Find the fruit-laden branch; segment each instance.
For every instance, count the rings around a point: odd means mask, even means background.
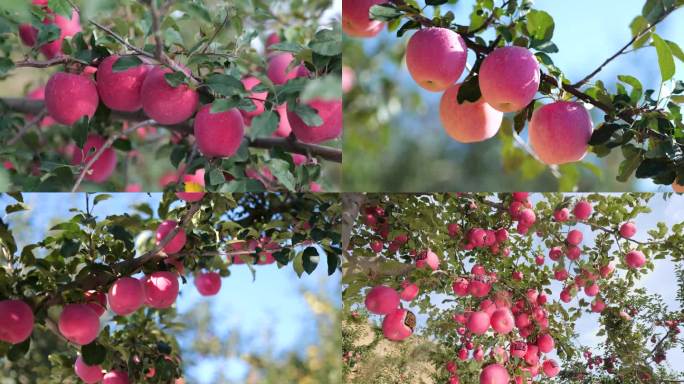
[[[279,148],[291,153],[314,156],[330,161],[340,163],[342,162],[342,151],[339,149],[320,145],[303,143],[292,138],[252,138],[244,137],[250,147],[264,149]],[[0,98],[0,104],[5,104],[9,108],[20,113],[33,114],[37,114],[44,110],[44,101],[16,98]],[[148,120],[147,116],[140,112],[134,113],[130,113],[111,111],[111,118],[124,121],[137,122]],[[192,125],[186,124],[167,126],[166,127],[172,130],[187,134],[192,133],[193,130]],[[155,126],[161,124],[154,122]]]
[[[589,79],[597,74],[611,61],[619,56],[627,48],[624,48],[608,60],[596,70],[575,85],[568,83],[559,84],[555,78],[545,73],[541,74],[541,83],[569,93],[586,103],[590,104],[602,110],[609,115],[614,115],[615,111],[612,107],[603,103],[580,90],[579,86]],[[432,27],[436,26],[432,20],[418,13],[403,0],[392,0],[392,2],[405,12],[405,16],[426,27]],[[474,36],[474,32],[460,33],[468,48],[479,54],[487,54],[497,47],[491,46],[480,45],[468,37]],[[624,110],[617,113],[617,117],[629,124],[633,124],[635,111],[628,110]],[[637,35],[642,36],[663,19],[673,12],[678,7],[672,7],[666,11],[662,18],[658,20]],[[648,128],[648,133],[662,139],[668,136]],[[626,47],[638,39],[638,37],[629,43]],[[459,30],[467,28],[458,27]]]
[[[72,193],[77,191],[85,176],[88,175],[90,170],[97,160],[103,155],[104,151],[111,147],[116,139],[124,137],[140,128],[148,126],[152,126],[157,123],[153,120],[146,120],[133,125],[132,125],[117,135],[110,136],[107,140],[92,156],[83,167],[71,191]]]
[[[101,286],[107,286],[114,282],[121,275],[130,275],[135,273],[141,269],[144,264],[159,254],[162,250],[180,231],[189,224],[193,216],[201,208],[201,201],[190,204],[188,209],[183,215],[179,223],[173,230],[169,231],[153,249],[136,258],[129,260],[125,260],[112,265],[112,270],[119,274],[111,278],[103,275],[87,275],[82,278],[67,284],[58,291],[60,292],[75,288],[79,288],[85,291],[95,289]],[[59,304],[63,301],[60,294],[46,296],[38,305],[38,308]]]

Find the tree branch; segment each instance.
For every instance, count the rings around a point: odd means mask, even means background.
[[[128,128],[119,134],[110,136],[102,146],[93,155],[83,168],[76,181],[71,191],[72,193],[77,191],[80,185],[90,169],[97,160],[103,155],[104,151],[111,147],[116,139],[123,137],[139,128],[156,124],[156,121],[150,119],[133,125]],[[85,153],[84,156],[85,159]]]
[[[342,152],[340,149],[314,144],[308,144],[288,138],[265,137],[252,139],[245,137],[250,147],[264,149],[280,148],[288,152],[317,157],[330,161],[340,163],[342,162]],[[33,100],[21,98],[0,98],[0,105],[4,104],[9,108],[19,113],[36,114],[44,109],[44,102],[39,100]],[[116,120],[134,122],[145,121],[149,119],[142,111],[131,113],[112,111],[110,116]],[[165,126],[169,129],[186,134],[191,134],[193,130],[192,126],[186,122],[179,125]],[[155,122],[154,125],[161,125]]]

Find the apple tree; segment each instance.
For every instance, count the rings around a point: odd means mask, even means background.
[[[684,100],[684,82],[675,78],[676,60],[684,61],[684,53],[678,44],[661,36],[659,28],[665,20],[673,21],[684,2],[672,0],[646,0],[642,10],[624,30],[631,31],[631,37],[615,52],[602,53],[607,57],[579,78],[569,78],[554,61],[559,48],[554,41],[555,16],[536,8],[532,0],[474,0],[470,2],[439,0],[352,0],[343,3],[343,30],[347,36],[344,47],[347,69],[345,109],[351,130],[347,134],[350,157],[349,169],[362,169],[363,175],[345,174],[345,178],[357,188],[375,181],[373,191],[401,190],[424,191],[447,190],[502,190],[509,184],[502,180],[489,180],[493,174],[506,173],[515,182],[539,183],[539,189],[553,183],[558,191],[593,190],[587,178],[600,182],[607,176],[613,176],[621,183],[643,178],[657,184],[683,188],[674,181],[682,174],[680,132],[683,127],[679,104]],[[654,50],[657,61],[642,61],[638,64],[659,74],[658,88],[650,89],[645,80],[620,69],[620,59],[632,52]],[[464,169],[457,184],[443,179],[445,159],[460,160],[459,167]],[[467,149],[466,153],[446,153],[445,137],[463,144],[494,142]],[[421,89],[437,93],[439,99],[408,91],[400,79],[406,72]],[[377,170],[363,165],[380,155],[391,158],[394,167]],[[444,129],[436,139],[424,134],[433,121]],[[389,177],[377,181],[382,172],[404,174],[404,186]],[[620,72],[615,78],[597,77],[609,64]],[[487,173],[467,169],[475,161],[486,164]],[[468,172],[479,181],[474,187],[463,187],[470,179]],[[397,36],[396,42],[389,36],[377,37],[383,29]],[[603,160],[598,167],[596,157],[584,158],[590,152]],[[632,189],[618,184],[609,190]],[[413,113],[420,114],[420,119],[405,118]],[[366,147],[367,138],[372,136],[374,144]],[[601,28],[616,28],[606,24]]]
[[[270,190],[315,191],[336,189],[341,155],[338,140],[341,135],[341,37],[339,15],[335,15],[330,0],[309,0],[286,3],[245,0],[237,1],[144,1],[94,2],[63,0],[13,0],[0,3],[0,79],[3,83],[0,104],[0,119],[3,167],[0,177],[6,191],[70,190],[133,191],[148,190],[248,192]]]
[[[365,377],[358,383],[373,382],[381,375],[386,382],[403,382],[430,374],[430,382],[498,384],[529,382],[594,383],[662,383],[684,379],[680,363],[667,360],[668,351],[684,347],[680,333],[684,322],[683,223],[667,225],[661,221],[648,230],[638,227],[639,219],[650,212],[649,200],[669,196],[648,194],[592,195],[534,194],[481,194],[356,195],[345,198],[342,230],[344,322],[343,329],[343,353],[346,377]],[[667,285],[678,291],[678,308],[670,308],[659,295],[649,291],[642,283],[647,274],[653,272],[659,259],[675,264],[675,271],[666,268]],[[585,331],[587,317],[594,319],[600,345],[581,345],[578,332]],[[428,360],[421,369],[401,369],[415,360]],[[358,331],[370,321],[380,323],[370,331]],[[380,345],[397,353],[392,353],[374,355]]]
[[[178,319],[174,304],[180,290],[197,289],[201,295],[210,296],[219,293],[222,279],[229,277],[232,267],[249,268],[257,279],[261,265],[276,264],[283,268],[293,268],[299,275],[314,272],[321,257],[326,257],[329,275],[338,269],[340,253],[339,221],[341,205],[333,194],[207,194],[198,200],[181,202],[175,194],[165,193],[157,207],[141,202],[129,211],[103,217],[98,215],[98,203],[113,197],[106,194],[84,194],[85,205],[71,209],[72,215],[56,222],[45,237],[36,242],[21,242],[19,232],[27,228],[10,226],[5,217],[0,225],[0,354],[9,365],[9,376],[24,382],[82,381],[92,383],[108,378],[117,383],[140,382],[183,383],[182,357],[176,337],[186,327]],[[17,192],[10,195],[15,201],[6,206],[5,214],[10,216],[30,208]],[[47,346],[59,346],[46,355]]]

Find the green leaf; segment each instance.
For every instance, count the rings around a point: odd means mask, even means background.
[[[481,91],[479,87],[479,82],[477,76],[473,76],[462,84],[459,89],[457,99],[458,104],[461,104],[465,102],[475,102],[481,98]]]
[[[311,274],[316,268],[320,260],[320,255],[319,257],[318,249],[310,246],[305,249],[302,255],[302,265],[304,270],[307,274]]]
[[[439,6],[448,3],[449,0],[426,0],[426,5],[433,6]]]
[[[279,120],[277,113],[270,111],[266,111],[261,114],[257,116],[252,119],[250,134],[251,138],[260,137],[270,137],[276,130],[278,128]]]
[[[328,29],[323,29],[316,33],[315,37],[309,44],[309,46],[313,52],[325,56],[334,56],[342,54],[342,34],[338,32]]]
[[[653,45],[656,49],[660,68],[662,81],[664,82],[670,79],[674,76],[675,72],[675,65],[673,55],[669,45],[659,36],[657,34],[653,34]]]
[[[323,124],[323,120],[321,118],[318,114],[316,110],[304,104],[295,104],[293,108],[290,109],[290,105],[288,103],[288,109],[297,114],[302,120],[306,125],[310,126],[317,127]]]
[[[612,136],[614,132],[615,132],[622,127],[617,124],[603,124],[597,129],[593,131],[591,138],[588,145],[594,146],[603,144],[607,142]]]
[[[0,76],[4,76],[5,75],[15,67],[15,65],[13,61],[9,58],[5,57],[1,57],[0,60]]]
[[[137,67],[143,63],[141,59],[137,56],[123,56],[118,58],[112,66],[112,72],[120,72],[125,71],[130,68]]]
[[[85,116],[75,123],[72,130],[72,136],[78,148],[83,148],[89,131],[89,125],[88,118]]]
[[[555,26],[554,20],[548,12],[537,10],[531,10],[527,16],[527,31],[531,37],[537,40],[546,41],[552,38]]]
[[[81,354],[84,362],[89,365],[97,365],[101,364],[105,361],[107,349],[95,341],[89,344],[88,344],[81,347]]]
[[[295,178],[293,174],[290,169],[290,163],[284,160],[274,158],[268,161],[267,165],[268,167],[281,184],[291,191],[295,190],[296,186]]]
[[[631,22],[630,27],[631,32],[633,37],[637,36],[638,34],[647,29],[650,25],[648,21],[642,16],[638,16]],[[633,44],[633,48],[637,49],[645,45],[649,40],[651,36],[652,32],[648,32],[644,33],[644,35],[636,40]]]
[[[186,82],[187,78],[187,77],[184,72],[176,71],[174,72],[165,74],[164,77],[166,81],[171,87],[175,88]]]
[[[57,24],[42,24],[37,26],[39,33],[38,31],[36,46],[40,46],[53,41],[57,40],[59,37],[61,32],[60,28],[55,25]]]
[[[129,139],[119,138],[114,141],[112,145],[114,148],[122,151],[127,152],[132,150],[132,145],[130,140]]]
[[[67,19],[71,19],[72,13],[72,8],[68,1],[64,0],[48,0],[48,8],[53,12],[63,16],[67,18]]]
[[[213,168],[207,175],[206,177],[209,185],[219,185],[225,182],[225,178],[224,174],[222,170],[218,168]]]
[[[208,76],[205,80],[205,84],[213,91],[221,95],[228,97],[235,95],[245,94],[245,90],[243,85],[241,81],[234,77],[229,75],[223,74],[215,73]]]
[[[240,103],[240,98],[229,98],[227,99],[217,99],[212,103],[210,111],[211,114],[217,113],[224,112],[237,107]]]
[[[269,47],[270,50],[275,51],[288,52],[296,54],[298,54],[304,50],[303,46],[299,44],[290,42],[282,42],[280,43],[274,44],[270,46]]]
[[[31,338],[29,337],[24,341],[20,343],[12,345],[8,351],[7,358],[11,361],[17,361],[24,357],[29,350],[30,346]]]
[[[93,206],[97,205],[100,202],[108,200],[112,198],[112,195],[103,193],[104,194],[99,194],[94,198],[93,202]]]
[[[403,13],[390,4],[381,4],[379,5],[373,5],[369,10],[369,15],[371,19],[376,20],[388,22],[392,20],[401,16]]]
[[[681,48],[677,43],[667,40],[665,40],[674,56],[681,61],[684,62],[684,50],[683,52]]]
[[[310,81],[306,85],[300,96],[301,101],[305,103],[313,99],[338,100],[342,98],[341,81],[339,76],[335,75],[329,75],[324,77],[320,77]]]

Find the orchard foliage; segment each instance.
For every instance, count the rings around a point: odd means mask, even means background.
[[[341,152],[337,138],[341,137],[341,33],[329,0],[307,0],[287,2],[249,0],[231,1],[120,1],[76,2],[68,0],[32,1],[14,0],[0,4],[0,78],[18,92],[21,86],[28,96],[0,99],[0,140],[3,144],[1,182],[9,190],[77,190],[84,188],[111,191],[168,190],[242,192],[270,190],[313,191],[336,189]]]
[[[554,64],[553,57],[559,50],[554,41],[554,16],[535,8],[532,0],[475,0],[469,16],[469,25],[454,22],[456,15],[448,6],[458,2],[444,0],[419,2],[414,0],[368,1],[357,0],[345,3],[343,28],[348,36],[372,38],[384,28],[409,41],[404,52],[400,46],[384,45],[378,48],[385,59],[400,60],[405,57],[409,73],[420,86],[428,90],[443,92],[440,110],[441,123],[452,138],[465,143],[487,140],[495,134],[494,126],[500,126],[501,155],[507,170],[520,170],[524,177],[539,176],[546,169],[557,178],[559,190],[573,190],[578,186],[582,169],[599,175],[602,170],[582,158],[589,150],[601,158],[616,150],[623,157],[616,170],[606,173],[615,174],[618,182],[627,182],[632,176],[671,186],[683,174],[681,132],[684,127],[679,105],[684,99],[684,82],[675,78],[675,60],[684,61],[681,46],[658,35],[657,26],[683,6],[684,2],[677,0],[646,0],[640,15],[629,25],[633,38],[617,52],[607,54],[607,59],[581,79],[570,79]],[[657,52],[657,63],[644,63],[660,71],[660,88],[646,89],[640,80],[627,73],[617,76],[614,90],[596,77],[608,64],[619,65],[619,58],[627,53],[650,48]],[[420,102],[408,99],[394,101],[382,99],[387,111],[376,105],[377,113],[354,100],[364,98],[350,87],[351,98],[347,105],[353,120],[370,119],[373,125],[386,125],[388,114],[398,116],[402,104],[414,109],[423,107]],[[358,84],[358,90],[391,96],[395,87],[385,82],[368,87],[365,82]],[[350,40],[344,47],[355,60],[360,54]],[[463,55],[468,55],[470,65],[463,71]],[[513,46],[527,55],[510,55]],[[592,113],[595,125],[589,123],[585,109]],[[527,126],[529,143],[520,135]],[[358,134],[380,134],[371,128]],[[360,9],[368,9],[368,19],[363,19]],[[367,25],[366,33],[359,33],[360,25]],[[461,86],[446,89],[458,80]],[[500,124],[503,112],[511,112]],[[412,59],[417,56],[424,57],[423,61]],[[405,148],[407,152],[421,149]]]
[[[677,362],[667,360],[667,350],[682,348],[681,327],[684,322],[682,294],[678,296],[681,308],[668,308],[660,297],[640,286],[639,280],[654,269],[656,260],[667,259],[679,265],[679,272],[671,278],[672,289],[684,290],[681,270],[684,223],[669,226],[661,222],[648,231],[633,224],[651,211],[647,204],[656,194],[585,195],[539,194],[479,194],[357,195],[345,198],[343,236],[343,294],[347,324],[362,323],[372,319],[383,319],[379,334],[413,348],[424,339],[423,351],[414,359],[432,361],[432,383],[491,383],[480,378],[485,367],[499,363],[513,379],[532,378],[537,382],[553,381],[575,383],[613,382],[654,383],[683,378],[667,367],[679,368]],[[358,331],[344,332],[345,374],[358,376],[360,372],[375,372],[364,363],[377,342],[360,342]],[[579,345],[576,322],[591,313],[598,317],[599,335],[606,337],[599,349]],[[388,359],[412,360],[412,356],[390,353]],[[408,311],[414,313],[396,322],[391,316]],[[426,319],[422,328],[416,329],[416,317]],[[504,372],[491,367],[488,374]],[[389,382],[402,382],[397,376]]]
[[[131,382],[182,382],[182,357],[175,336],[185,328],[177,319],[174,306],[179,290],[199,289],[197,282],[205,273],[215,273],[226,279],[233,268],[249,268],[256,279],[261,265],[277,263],[280,268],[293,268],[298,275],[314,272],[321,257],[327,257],[329,275],[338,269],[340,253],[339,220],[341,206],[331,194],[208,194],[198,201],[181,203],[174,194],[166,193],[157,207],[144,203],[133,206],[130,211],[104,217],[98,216],[98,204],[114,196],[105,194],[84,195],[85,206],[70,209],[74,216],[55,223],[45,237],[34,243],[21,244],[16,239],[15,229],[4,220],[0,225],[0,247],[2,254],[0,273],[0,300],[4,309],[0,315],[0,355],[20,367],[25,367],[24,358],[34,342],[44,351],[46,337],[68,347],[49,355],[50,367],[42,367],[36,377],[58,381],[75,379],[74,366],[77,356],[100,377],[103,372],[124,372]],[[5,207],[7,216],[30,208],[20,193],[4,197],[17,200]],[[178,224],[161,236],[158,228],[170,220]],[[28,308],[28,313],[15,312],[17,302]],[[179,239],[181,244],[173,250],[168,247]],[[99,317],[109,310],[104,320],[101,329]],[[17,329],[29,325],[28,333]],[[186,278],[192,274],[195,286]],[[216,294],[215,290],[201,294]]]

